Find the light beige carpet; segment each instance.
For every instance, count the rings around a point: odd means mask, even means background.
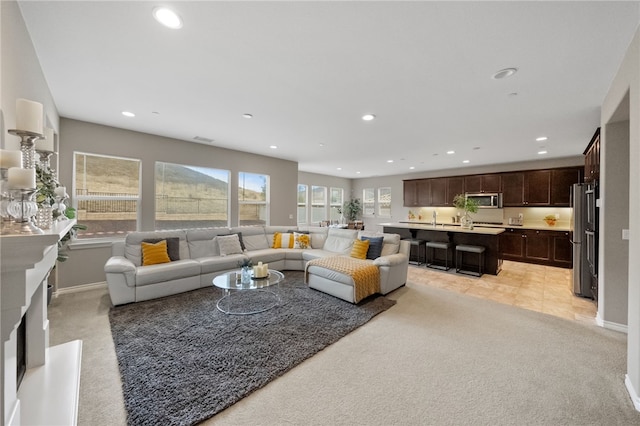
[[[236,425],[315,424],[381,424],[522,425],[581,425],[640,424],[640,414],[634,409],[624,386],[626,336],[620,333],[439,289],[409,284],[389,296],[399,302],[389,310],[253,394],[209,420],[206,424]],[[59,296],[50,305],[51,345],[79,338],[84,341],[79,420],[80,425],[126,424],[118,372],[107,317],[109,300],[105,289]]]

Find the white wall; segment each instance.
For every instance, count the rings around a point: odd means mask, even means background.
[[[1,42],[2,59],[1,66],[1,93],[0,140],[0,148],[18,150],[20,139],[15,136],[7,134],[6,130],[15,128],[15,111],[16,99],[21,98],[29,99],[43,104],[47,125],[57,131],[59,127],[59,116],[48,86],[41,69],[39,61],[22,17],[19,7],[15,1],[0,1],[2,12],[1,31],[2,35]]]

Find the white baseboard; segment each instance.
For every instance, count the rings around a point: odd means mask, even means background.
[[[86,291],[107,288],[107,282],[99,282],[97,283],[93,283],[64,288],[60,288],[56,291],[56,295],[69,293],[73,293]]]
[[[602,327],[608,329],[628,334],[628,326],[623,324],[616,323],[608,321],[604,321],[600,316],[600,313],[598,312],[595,319],[597,325]]]
[[[628,375],[625,375],[625,385],[628,391],[635,408],[638,411],[640,411],[640,397],[634,388],[632,383]]]

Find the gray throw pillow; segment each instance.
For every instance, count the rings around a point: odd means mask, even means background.
[[[381,256],[383,245],[383,237],[373,237],[361,236],[360,240],[369,240],[369,245],[368,250],[366,256],[367,259],[372,259],[374,260]]]
[[[221,257],[234,254],[242,254],[243,252],[242,248],[240,244],[239,237],[237,234],[233,234],[229,235],[222,235],[215,237],[218,244]]]

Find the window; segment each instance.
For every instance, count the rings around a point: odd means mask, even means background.
[[[317,224],[322,221],[327,220],[326,204],[327,200],[327,188],[319,186],[311,186],[311,223]]]
[[[342,215],[338,211],[338,210],[342,211],[343,199],[343,188],[330,188],[330,220],[338,220]]]
[[[306,185],[298,184],[297,201],[297,224],[307,224],[308,199],[308,186]]]
[[[180,229],[229,225],[229,171],[202,167],[189,166],[160,162],[155,163],[155,193],[156,197],[155,212],[155,229]]]
[[[378,215],[380,216],[391,217],[391,187],[378,188]]]
[[[123,236],[127,233],[137,230],[138,216],[140,209],[140,186],[141,160],[74,152],[73,205],[76,209],[78,222],[87,226],[87,230],[78,230],[77,238],[81,239]]]
[[[269,176],[267,175],[239,172],[239,188],[238,192],[239,210],[239,226],[258,225],[269,225],[269,220],[268,216],[269,208]]]
[[[363,191],[363,216],[373,216],[375,213],[375,189],[371,188],[364,188]]]

